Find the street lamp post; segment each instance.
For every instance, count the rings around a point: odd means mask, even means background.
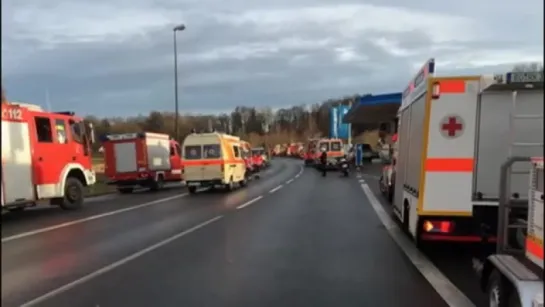
[[[175,135],[176,141],[179,141],[179,135],[178,122],[179,118],[178,103],[178,78],[177,67],[178,69],[177,60],[177,47],[176,32],[178,31],[182,31],[186,28],[184,24],[181,24],[173,28],[173,33],[174,55],[174,83],[175,105]]]

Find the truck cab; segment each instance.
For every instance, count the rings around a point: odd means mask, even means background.
[[[72,112],[46,112],[36,105],[16,102],[2,103],[2,208],[11,211],[17,211],[29,206],[35,206],[39,200],[49,200],[52,205],[57,205],[66,210],[76,209],[82,207],[85,194],[85,187],[92,185],[96,182],[96,176],[92,168],[92,154],[91,147],[95,139],[93,125],[78,117]]]

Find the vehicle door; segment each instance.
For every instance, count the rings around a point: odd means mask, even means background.
[[[219,179],[223,178],[224,170],[228,171],[224,169],[224,162],[223,155],[220,144],[203,144],[203,159],[202,164],[203,176],[204,180],[210,180]]]
[[[34,147],[33,162],[35,181],[37,186],[38,198],[48,198],[58,196],[55,187],[60,181],[60,176],[64,167],[69,163],[76,162],[75,152],[74,147],[71,148],[66,130],[67,124],[65,120],[61,118],[57,118],[45,115],[36,115],[34,118],[34,131],[36,138],[36,142]]]
[[[229,162],[229,166],[233,169],[233,173],[232,175],[235,181],[239,181],[243,179],[244,177],[245,168],[245,164],[243,163],[241,154],[241,149],[238,144],[233,144],[233,156],[234,160]]]
[[[183,149],[183,161],[184,179],[187,181],[199,181],[204,180],[204,166],[201,161],[202,157],[202,145],[185,145]]]
[[[172,179],[181,179],[182,167],[181,154],[181,150],[179,144],[175,142],[171,142],[170,145],[170,160]]]

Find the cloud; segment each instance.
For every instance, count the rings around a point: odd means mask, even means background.
[[[293,1],[281,0],[270,2],[243,0],[220,1],[216,0],[94,0],[71,0],[29,1],[4,0],[2,14],[2,76],[8,97],[15,100],[44,104],[46,90],[50,92],[51,105],[58,109],[72,109],[83,114],[108,115],[130,115],[157,110],[173,110],[174,95],[173,27],[182,22],[187,25],[187,30],[177,33],[180,106],[181,112],[213,112],[227,110],[239,105],[271,106],[276,107],[321,101],[333,97],[356,93],[401,91],[425,60],[435,56],[440,74],[488,73],[508,70],[515,63],[529,61],[543,61],[543,1],[528,0],[523,8],[515,0],[505,0],[501,5],[490,0],[475,1],[463,0],[445,3],[428,0],[409,2],[398,0],[361,2],[353,0],[336,1],[310,0]]]

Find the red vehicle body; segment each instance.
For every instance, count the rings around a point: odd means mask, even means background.
[[[264,162],[263,158],[261,154],[253,154],[251,159],[252,161],[253,166],[258,170],[262,169],[264,166]]]
[[[318,139],[312,139],[308,142],[306,150],[304,152],[304,161],[305,165],[311,165],[315,163],[315,162],[319,157],[319,151],[318,153],[317,147]]]
[[[152,190],[157,190],[163,188],[165,182],[182,182],[182,165],[181,150],[178,143],[165,134],[151,133],[142,133],[112,134],[104,137],[103,141],[105,168],[105,173],[109,180],[108,184],[117,186],[118,191],[122,193],[130,193],[138,186],[150,188]]]
[[[248,171],[248,175],[255,173],[257,169],[255,165],[253,160],[251,146],[249,143],[245,141],[241,141],[242,155],[243,158],[246,166],[246,170]]]
[[[92,168],[92,150],[91,146],[94,141],[94,132],[91,124],[76,116],[71,112],[46,112],[38,106],[16,102],[12,103],[4,102],[1,107],[2,111],[2,208],[10,211],[21,210],[28,206],[34,206],[39,200],[50,200],[51,205],[58,205],[64,209],[76,209],[82,206],[86,187],[95,184],[96,176]]]

